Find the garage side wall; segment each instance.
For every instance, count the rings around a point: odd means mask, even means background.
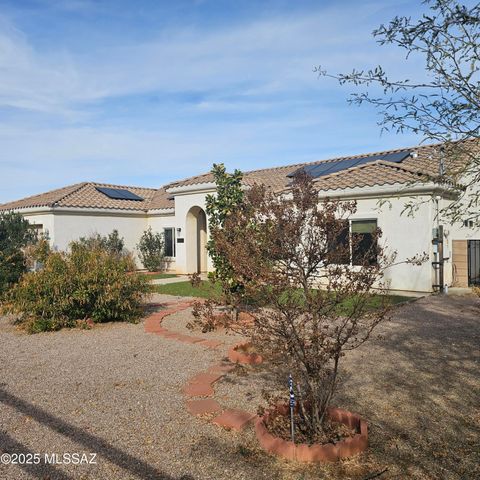
[[[143,232],[147,227],[146,215],[105,215],[92,213],[76,214],[54,213],[54,234],[52,240],[53,246],[60,250],[66,250],[70,242],[84,236],[88,236],[97,233],[103,235],[111,233],[114,229],[118,230],[120,237],[123,237],[125,242],[125,248],[134,254],[138,266],[141,266],[138,259],[136,246]]]
[[[50,243],[53,247],[54,241],[55,232],[54,223],[54,215],[51,213],[39,213],[37,214],[23,214],[24,218],[29,221],[30,224],[40,227],[38,232],[43,234],[47,236],[50,241]]]

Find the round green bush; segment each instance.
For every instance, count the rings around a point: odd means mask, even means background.
[[[146,278],[133,272],[134,266],[131,256],[120,257],[105,249],[78,244],[72,244],[70,252],[54,252],[49,254],[41,271],[27,273],[21,279],[9,292],[3,307],[4,313],[19,314],[18,322],[31,332],[48,331],[73,326],[80,320],[90,319],[97,323],[111,321],[136,321],[141,315],[141,305],[146,294],[150,292],[150,287]]]

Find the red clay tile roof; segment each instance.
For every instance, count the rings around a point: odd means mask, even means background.
[[[31,196],[25,198],[0,205],[0,210],[4,210],[22,208],[26,208],[46,206],[52,206],[62,199],[84,186],[87,182],[84,182],[49,191],[44,193]]]
[[[418,172],[400,164],[379,160],[374,162],[357,166],[319,178],[314,183],[320,191],[324,191],[340,189],[367,187],[377,185],[410,184],[416,182],[424,182],[430,178],[429,176]],[[374,185],[371,179],[375,179]]]
[[[165,187],[159,188],[161,189],[156,190],[148,205],[148,209],[150,210],[163,209],[174,208],[174,203],[173,198],[165,189]]]
[[[194,176],[186,178],[185,179],[172,182],[164,186],[166,189],[173,188],[179,186],[187,186],[201,184],[210,183],[214,181],[213,175],[209,172],[207,173],[201,174]]]
[[[173,208],[173,200],[168,200],[168,196],[164,189],[156,189],[139,187],[123,186],[90,182],[84,182],[32,196],[20,200],[7,203],[0,205],[0,210],[6,210],[39,207],[68,207],[89,208],[112,209],[135,211],[146,211],[151,208]],[[144,199],[144,201],[127,200],[113,199],[96,189],[96,187],[119,188],[128,190]]]
[[[366,186],[379,186],[387,184],[406,184],[415,181],[425,181],[438,175],[441,151],[440,151],[441,144],[399,148],[392,150],[335,158],[307,163],[303,163],[244,172],[243,183],[246,185],[263,184],[271,188],[275,191],[281,191],[288,187],[291,181],[288,175],[307,165],[315,165],[376,155],[384,155],[404,151],[416,152],[416,157],[412,156],[408,157],[399,164],[388,162],[381,164],[368,163],[349,170],[347,176],[345,170],[338,174],[333,174],[319,178],[315,181],[319,189],[326,190],[332,190]],[[164,188],[187,186],[213,182],[213,177],[211,173],[207,173],[169,184]],[[446,156],[445,166],[448,172],[455,173],[466,163],[461,159],[453,159]]]
[[[363,157],[370,155],[380,155],[403,151],[415,152],[415,156],[409,156],[400,163],[379,160],[318,178],[315,182],[319,190],[332,190],[362,187],[424,182],[438,175],[442,144],[419,146],[331,159],[244,172],[243,183],[246,185],[263,184],[275,191],[285,190],[292,180],[288,175],[307,165],[315,165]],[[113,209],[145,212],[149,210],[174,208],[174,202],[168,190],[175,187],[206,184],[214,181],[211,173],[206,173],[168,184],[159,189],[136,187],[127,187],[89,182],[80,183],[0,205],[0,211],[5,210],[45,206],[52,207],[56,206]],[[97,191],[95,187],[125,188],[145,199],[143,202],[111,199],[102,193]],[[445,170],[454,177],[465,165],[465,159],[458,155],[454,156],[445,154]],[[472,146],[477,153],[480,149],[478,140],[464,142],[468,147]]]

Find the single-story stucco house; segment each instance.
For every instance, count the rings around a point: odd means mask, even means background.
[[[403,263],[389,269],[387,275],[392,291],[428,293],[436,290],[441,280],[443,285],[466,287],[480,280],[480,230],[469,222],[455,224],[443,223],[443,235],[435,240],[439,223],[436,212],[452,200],[453,191],[448,182],[436,183],[440,166],[448,165],[449,159],[444,158],[440,143],[351,156],[244,172],[244,187],[262,183],[275,191],[286,191],[296,170],[303,169],[313,177],[321,196],[357,200],[357,211],[350,219],[351,231],[361,231],[378,226],[383,232],[383,240],[390,250],[397,250],[399,261],[427,252],[431,260],[418,267]],[[67,249],[70,241],[94,233],[107,234],[116,229],[124,239],[126,248],[134,252],[142,233],[148,228],[165,233],[166,253],[169,258],[169,270],[179,273],[205,272],[212,268],[205,246],[208,236],[208,222],[205,212],[205,196],[215,191],[212,174],[206,173],[156,188],[136,187],[84,182],[0,205],[0,211],[15,211],[20,213],[47,236],[55,249]],[[406,204],[413,201],[418,204],[413,216],[402,213]],[[443,281],[439,273],[440,247],[443,247]]]

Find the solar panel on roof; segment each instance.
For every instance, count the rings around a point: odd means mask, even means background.
[[[362,157],[360,159],[362,164],[372,162],[378,160],[383,160],[395,163],[399,163],[401,162],[410,155],[410,151],[402,151],[400,152],[396,152],[384,154],[379,154]]]
[[[117,189],[123,196],[124,199],[131,200],[142,201],[145,200],[141,197],[128,190],[121,189]]]
[[[302,171],[308,174],[313,178],[317,178],[350,168],[379,160],[384,160],[390,162],[397,163],[401,162],[410,155],[410,151],[403,151],[399,152],[396,152],[384,154],[378,154],[342,160],[328,162],[323,162],[312,165],[307,165],[288,175],[288,177],[292,177]]]
[[[97,191],[98,191],[108,196],[109,198],[113,199],[126,200],[143,201],[144,199],[130,191],[125,189],[120,189],[105,187],[95,187]]]

